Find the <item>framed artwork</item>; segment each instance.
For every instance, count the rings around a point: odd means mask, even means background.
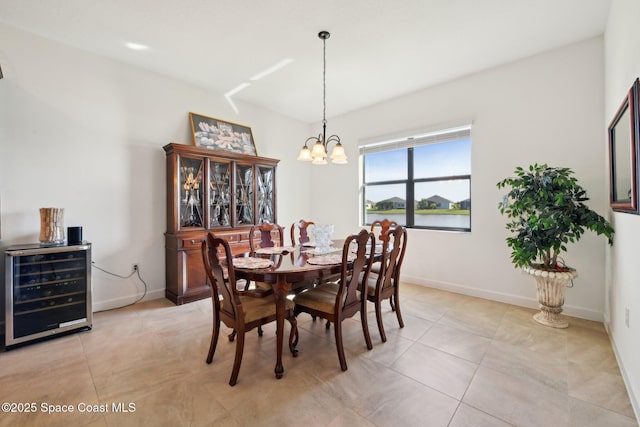
[[[631,213],[638,213],[638,157],[640,153],[640,117],[638,96],[639,86],[639,81],[637,78],[616,113],[608,128],[609,150],[610,196],[610,206],[615,211]]]
[[[250,127],[218,119],[197,114],[190,112],[189,114],[193,140],[195,146],[252,155],[257,155],[254,141]]]

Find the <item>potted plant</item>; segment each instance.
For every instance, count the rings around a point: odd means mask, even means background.
[[[560,315],[564,301],[564,289],[577,275],[575,269],[567,266],[559,256],[566,248],[566,244],[577,242],[587,229],[607,237],[609,245],[613,243],[614,230],[606,220],[583,203],[588,200],[585,191],[578,183],[571,169],[534,164],[529,166],[528,171],[518,166],[514,171],[515,177],[506,178],[497,184],[498,188],[510,187],[510,190],[499,204],[499,212],[512,220],[506,224],[506,229],[515,234],[506,239],[508,246],[512,249],[511,258],[515,268],[521,268],[536,279],[539,303],[541,311],[533,316],[536,321],[545,325],[558,328],[568,328],[568,322]]]

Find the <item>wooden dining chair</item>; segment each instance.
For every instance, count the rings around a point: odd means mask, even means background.
[[[290,230],[291,246],[302,246],[306,243],[310,242],[309,231],[309,226],[314,225],[314,221],[306,221],[302,219],[291,225]],[[314,287],[318,283],[318,279],[303,280],[305,281],[296,282],[292,284],[292,292],[297,293],[308,288]]]
[[[224,273],[225,269],[221,262],[220,251],[226,258],[227,262],[231,264],[233,256],[228,244],[224,239],[214,237],[213,233],[208,233],[206,241],[202,242],[201,251],[208,282],[212,289],[213,317],[213,328],[210,346],[206,361],[209,365],[212,362],[216,348],[220,330],[220,321],[235,331],[228,337],[231,342],[237,335],[234,363],[229,383],[232,387],[236,384],[243,356],[245,333],[250,330],[276,320],[276,307],[273,294],[259,290],[239,291],[236,285],[234,270],[230,264],[226,270],[228,271],[226,281]],[[295,304],[287,299],[285,309],[285,315],[291,326],[289,345],[290,350],[294,357],[298,355],[294,345],[297,341],[297,324],[293,309]]]
[[[382,301],[389,299],[391,307],[396,313],[400,328],[404,328],[404,323],[402,318],[399,301],[399,288],[400,268],[405,255],[407,234],[405,227],[398,226],[388,231],[383,237],[382,256],[379,273],[371,272],[365,281],[361,274],[361,284],[366,283],[366,299],[374,303],[377,323],[380,335],[383,342],[387,340],[383,325],[382,312]]]
[[[377,233],[376,238],[378,242],[382,242],[384,239],[386,233],[390,230],[398,226],[397,222],[385,218],[385,219],[373,221],[371,225],[371,232],[375,234]],[[380,272],[380,264],[381,263],[377,262],[372,265],[372,272],[379,274]]]
[[[376,237],[377,240],[382,241],[384,234],[389,231],[389,230],[398,226],[397,222],[391,220],[384,218],[386,219],[373,221],[371,225],[371,232],[379,234]]]
[[[284,247],[284,236],[283,227],[277,224],[269,223],[265,222],[265,223],[254,225],[250,228],[249,239],[250,250],[252,253],[261,248],[269,248],[277,246]],[[256,282],[254,287],[270,290],[272,286],[267,283],[260,282]],[[249,290],[250,285],[249,281],[245,285],[245,290]],[[256,234],[259,230],[259,241],[256,241]],[[259,331],[261,334],[261,329]]]
[[[251,227],[249,235],[250,237],[249,242],[251,251],[254,252],[258,249],[279,246],[284,246],[284,240],[283,227],[277,224],[269,223],[262,223]],[[255,235],[258,230],[260,233],[260,241],[256,243]],[[276,237],[274,240],[274,233]]]
[[[308,227],[314,224],[314,222],[301,219],[297,222],[292,224],[290,228],[290,232],[291,242],[292,246],[302,245],[309,242],[310,238],[308,234]]]
[[[371,264],[366,254],[367,244],[374,245],[375,241],[373,234],[361,229],[360,234],[348,236],[344,242],[342,255],[340,279],[338,283],[325,283],[298,294],[294,297],[295,307],[294,311],[296,315],[302,312],[306,312],[313,316],[321,317],[334,324],[335,339],[339,361],[342,371],[348,370],[344,351],[342,335],[342,324],[343,320],[350,318],[359,312],[366,344],[368,349],[373,349],[367,324],[366,307],[366,298],[362,298],[358,289],[358,278],[362,275],[367,280]],[[351,264],[352,255],[350,246],[352,242],[356,242],[357,248],[355,258]]]

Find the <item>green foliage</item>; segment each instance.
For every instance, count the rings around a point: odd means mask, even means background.
[[[375,204],[376,211],[377,210],[388,210],[393,209],[393,202],[388,200],[384,201],[381,201]]]
[[[571,169],[534,164],[527,171],[518,166],[514,172],[516,176],[507,178],[497,184],[498,188],[510,187],[510,191],[505,195],[499,205],[500,212],[512,220],[506,224],[506,229],[515,234],[505,240],[512,250],[511,257],[515,267],[521,267],[540,263],[543,268],[551,270],[562,270],[557,261],[559,253],[566,250],[566,244],[577,242],[586,229],[607,237],[609,245],[613,243],[614,230],[604,218],[588,208],[584,203],[588,198],[585,191],[578,183]]]
[[[428,200],[424,198],[417,202],[416,208],[419,210],[436,209],[437,207],[437,203]]]

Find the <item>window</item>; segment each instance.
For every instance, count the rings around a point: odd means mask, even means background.
[[[471,231],[471,146],[470,125],[417,136],[365,145],[360,147],[362,170],[362,197],[361,202],[363,223],[368,225],[378,219],[387,218],[409,228],[467,231]]]

